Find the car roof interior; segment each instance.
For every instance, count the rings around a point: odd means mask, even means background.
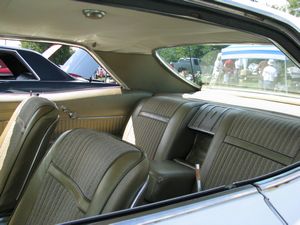
[[[171,15],[161,15],[154,13],[150,13],[133,10],[126,8],[115,7],[84,2],[82,1],[70,1],[66,0],[42,1],[32,0],[25,2],[13,0],[1,1],[0,5],[1,17],[1,23],[0,34],[7,35],[16,33],[20,36],[37,39],[50,39],[64,41],[71,43],[83,45],[95,50],[114,52],[151,54],[154,49],[161,47],[195,43],[237,43],[242,42],[257,43],[265,43],[269,41],[258,36],[224,27],[221,27],[205,21],[188,19],[178,19]],[[90,8],[94,8],[106,12],[102,19],[92,19],[85,16],[81,10]],[[15,14],[23,20],[14,20]],[[122,41],[117,37],[122,36]]]

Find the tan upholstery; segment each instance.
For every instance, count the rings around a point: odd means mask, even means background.
[[[268,173],[285,166],[291,164],[299,159],[300,141],[300,121],[270,114],[251,112],[244,112],[233,111],[228,115],[226,115],[216,133],[209,149],[202,168],[203,186],[206,189],[222,185],[227,185],[233,182],[256,177]]]
[[[48,145],[50,136],[52,133],[58,119],[58,111],[56,105],[52,102],[44,98],[36,97],[31,97],[22,101],[13,114],[2,134],[0,138],[0,211],[9,210],[14,207],[21,191],[27,179],[45,153]]]
[[[146,153],[149,159],[156,160],[179,158],[185,157],[193,143],[194,135],[187,127],[187,125],[196,111],[200,104],[182,99],[182,98],[163,96],[156,96],[144,100],[137,106],[130,119],[123,134],[123,140],[131,143],[135,145]]]
[[[148,162],[143,153],[133,146],[107,134],[85,129],[77,129],[63,133],[53,145],[45,157],[32,178],[9,224],[54,224],[66,221],[107,212],[128,208],[131,204],[139,190],[146,180],[148,172]]]

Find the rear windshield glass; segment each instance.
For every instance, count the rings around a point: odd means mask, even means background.
[[[273,45],[246,44],[218,45],[205,45],[189,45],[158,49],[156,53],[159,59],[163,61],[164,65],[180,78],[199,86],[219,87],[234,88],[256,91],[272,92],[274,94],[300,94],[300,68],[292,62],[283,52]]]

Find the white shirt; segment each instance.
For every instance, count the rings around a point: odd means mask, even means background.
[[[275,67],[268,65],[270,66],[266,66],[263,71],[262,74],[264,82],[265,81],[271,81],[273,82],[278,75],[277,69]]]

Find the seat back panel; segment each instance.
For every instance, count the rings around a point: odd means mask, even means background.
[[[23,187],[32,173],[36,166],[40,161],[47,149],[49,143],[49,139],[53,131],[58,120],[58,110],[55,104],[47,99],[39,97],[31,97],[22,101],[15,111],[1,136],[0,145],[0,179],[0,211],[8,210],[14,207]]]
[[[130,205],[132,198],[146,179],[148,171],[148,162],[145,158],[143,153],[133,146],[119,140],[115,137],[108,134],[86,129],[76,129],[65,133],[57,140],[43,160],[28,186],[9,224],[55,224],[64,221],[77,219],[89,215],[95,215],[101,213],[106,206],[107,202],[111,201],[111,210],[123,209]],[[111,196],[118,185],[123,179],[127,179],[127,173],[138,165],[142,165],[140,169],[134,175],[134,182],[128,184],[128,186],[121,188],[120,193],[126,196],[123,200],[117,199],[115,201],[111,200]],[[129,193],[124,189],[129,189]]]
[[[203,178],[203,183],[205,189],[222,185],[227,185],[233,182],[248,179],[272,172],[294,162],[300,150],[300,121],[271,114],[246,111],[231,111],[223,120],[213,139],[212,143],[209,149],[202,168]]]
[[[124,140],[133,144],[145,151],[149,158],[157,160],[168,159],[179,157],[185,157],[192,144],[194,137],[187,127],[187,125],[196,110],[202,103],[198,102],[190,102],[181,98],[173,96],[156,96],[144,100],[137,106],[130,119],[123,134],[123,140]],[[185,145],[181,144],[185,141]]]

